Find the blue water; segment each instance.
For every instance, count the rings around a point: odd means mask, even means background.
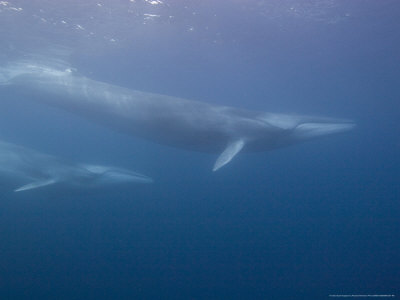
[[[109,164],[132,169],[154,177],[154,184],[118,187],[99,192],[48,193],[40,189],[23,194],[0,193],[0,299],[329,299],[331,295],[400,295],[400,54],[400,2],[391,0],[373,1],[300,0],[266,1],[192,1],[186,0],[136,1],[22,1],[0,1],[0,59],[2,63],[34,54],[64,56],[83,74],[91,78],[135,89],[262,111],[314,114],[353,119],[358,127],[351,132],[267,153],[240,155],[216,173],[210,172],[217,156],[174,149],[120,134],[70,114],[1,93],[0,138],[45,152],[79,161]]]

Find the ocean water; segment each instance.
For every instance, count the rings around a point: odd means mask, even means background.
[[[16,97],[0,88],[0,139],[76,161],[113,165],[134,170],[153,177],[155,183],[147,185],[117,186],[97,191],[63,191],[40,189],[15,194],[2,185],[0,191],[0,299],[327,299],[347,295],[374,295],[392,299],[400,296],[400,36],[400,2],[394,1],[284,0],[280,1],[108,0],[84,1],[10,0],[0,2],[0,64],[27,57],[63,58],[82,74],[93,79],[135,89],[241,108],[273,112],[313,114],[352,119],[358,124],[354,130],[335,136],[265,153],[239,155],[229,164],[217,172],[210,171],[218,155],[191,152],[156,144],[116,132],[69,113]]]

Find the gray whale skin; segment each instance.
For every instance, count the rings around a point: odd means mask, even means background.
[[[309,116],[280,114],[252,111],[224,106],[220,106],[163,95],[133,90],[94,80],[79,74],[64,63],[54,65],[28,61],[21,61],[8,64],[0,72],[0,84],[18,94],[74,113],[122,132],[147,139],[157,143],[196,151],[216,153],[220,154],[212,170],[217,170],[228,163],[241,151],[255,152],[271,150],[323,136],[346,131],[354,127],[354,122],[347,120]]]

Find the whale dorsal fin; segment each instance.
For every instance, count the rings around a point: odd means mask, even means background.
[[[48,179],[46,180],[36,181],[22,186],[14,190],[14,192],[18,192],[27,190],[34,189],[45,186],[53,184],[58,181],[54,179]]]
[[[238,139],[228,144],[228,145],[218,158],[214,166],[213,171],[216,171],[231,161],[241,150],[244,146],[246,142],[242,139]]]

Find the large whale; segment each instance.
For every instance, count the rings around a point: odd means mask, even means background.
[[[91,187],[95,188],[120,183],[148,183],[152,182],[151,178],[132,171],[118,168],[99,165],[95,165],[72,163],[51,155],[41,153],[34,150],[10,143],[4,141],[0,141],[0,181],[2,185],[13,186],[15,192],[19,192],[47,186],[56,184],[68,187]]]
[[[217,170],[229,162],[241,151],[265,151],[352,129],[355,123],[347,120],[319,117],[258,112],[225,106],[220,106],[163,95],[133,90],[94,80],[81,75],[64,63],[40,63],[33,61],[18,61],[4,66],[0,72],[0,83],[19,95],[69,111],[123,132],[137,136],[162,144],[197,151],[218,153],[219,157],[215,162],[213,170]]]

